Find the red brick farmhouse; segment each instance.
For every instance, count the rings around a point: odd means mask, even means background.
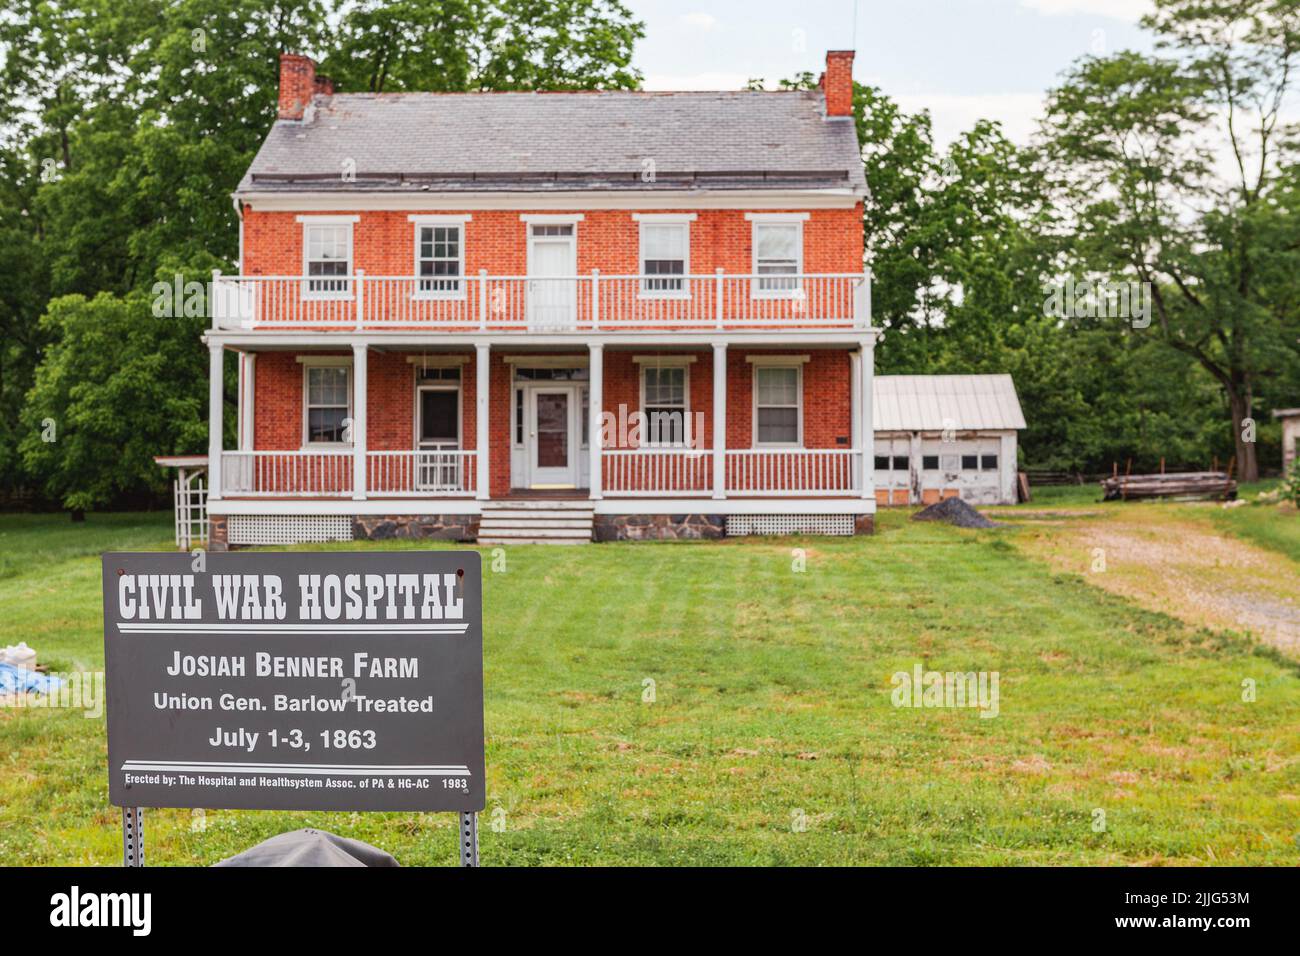
[[[791,531],[846,534],[871,530],[877,502],[872,426],[873,330],[862,238],[864,179],[851,111],[851,52],[831,52],[820,90],[799,92],[337,94],[306,57],[285,55],[281,69],[280,116],[234,195],[241,222],[239,275],[214,279],[208,505],[213,546],[404,535],[495,541],[692,537]],[[225,352],[239,354],[238,445],[222,449],[222,366]]]

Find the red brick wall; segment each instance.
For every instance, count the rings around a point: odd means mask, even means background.
[[[408,276],[414,274],[414,225],[408,220],[409,211],[337,212],[361,217],[353,226],[354,266],[373,276]],[[465,226],[465,264],[467,275],[485,269],[493,275],[524,275],[527,271],[527,229],[518,211],[469,211],[472,218]],[[712,273],[718,266],[730,273],[747,274],[752,271],[752,223],[745,218],[745,210],[699,210],[697,219],[690,224],[690,271],[694,274]],[[639,270],[639,224],[628,210],[584,211],[584,220],[577,224],[577,261],[580,274],[598,268],[605,274],[636,274]],[[863,254],[862,207],[812,210],[804,226],[804,270],[810,273],[861,272]],[[302,224],[297,221],[298,213],[244,211],[244,274],[300,276],[303,271]]]

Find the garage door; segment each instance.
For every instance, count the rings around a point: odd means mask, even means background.
[[[993,504],[999,502],[1000,442],[998,438],[959,438],[955,441],[945,442],[935,439],[925,439],[922,443],[922,469],[921,482],[923,502],[930,503],[955,494],[973,504]]]

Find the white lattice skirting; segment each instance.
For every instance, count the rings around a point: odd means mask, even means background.
[[[227,541],[232,545],[287,545],[310,542],[353,541],[352,516],[262,515],[232,515],[228,517]]]
[[[854,535],[855,517],[851,514],[756,514],[752,515],[727,515],[726,520],[726,532],[727,536],[808,534],[817,535]]]

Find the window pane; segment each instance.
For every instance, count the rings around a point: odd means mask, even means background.
[[[977,470],[978,466],[978,456],[974,455],[961,455],[961,466],[962,470]]]
[[[774,443],[793,444],[798,441],[798,410],[794,408],[760,408],[758,410],[758,442],[762,444]]]
[[[458,411],[458,392],[451,390],[424,390],[420,392],[421,398],[421,431],[420,438],[421,442],[455,444],[459,442]]]
[[[756,370],[758,386],[758,405],[797,405],[799,400],[798,391],[798,370],[793,368],[761,367]]]
[[[645,370],[645,406],[685,406],[685,368],[681,367],[657,368],[648,366]]]
[[[308,442],[342,442],[344,438],[344,420],[347,416],[347,407],[341,408],[327,407],[323,408],[310,408],[308,412]]]
[[[348,401],[348,369],[344,367],[310,367],[308,371],[308,405],[338,405],[346,408]]]
[[[908,471],[908,458],[905,456],[894,456],[892,460],[892,466],[894,471]]]
[[[998,456],[994,454],[981,455],[981,470],[997,470],[998,466]]]
[[[799,255],[799,236],[802,228],[796,224],[768,224],[758,223],[755,229],[756,259],[760,260],[797,260]]]
[[[922,466],[924,470],[939,470],[939,457],[935,455],[925,455],[922,459]]]
[[[684,427],[685,415],[681,408],[647,407],[645,411],[646,425],[650,443],[663,444],[681,444],[684,440]]]
[[[874,468],[879,471],[884,471],[889,470],[890,459],[889,456],[882,456],[878,455],[874,457]]]

